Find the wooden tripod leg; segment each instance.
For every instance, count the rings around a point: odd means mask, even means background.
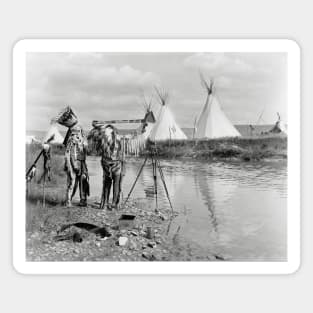
[[[151,156],[153,172],[154,186],[154,187],[155,205],[156,203],[155,211],[158,212],[158,200],[157,183],[157,167],[156,160],[152,154]]]
[[[46,177],[46,172],[44,172],[43,177],[43,208],[45,208],[45,191]]]
[[[161,166],[159,160],[156,160],[157,164],[160,174],[161,180],[163,184],[166,194],[168,200],[171,208],[172,213],[174,212],[172,204],[170,198],[169,194],[165,180],[164,174]]]
[[[141,167],[133,184],[125,201],[124,204],[126,204],[136,184],[139,178],[146,163],[148,158],[148,156],[147,156],[144,161],[144,162]]]

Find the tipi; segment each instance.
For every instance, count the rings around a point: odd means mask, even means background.
[[[31,135],[27,135],[26,138],[26,144],[40,143],[40,141],[38,139],[37,140],[35,136]]]
[[[152,110],[152,100],[151,98],[149,104],[143,94],[143,105],[145,109],[146,113],[140,126],[138,130],[141,136],[146,140],[148,139],[151,132],[155,124],[156,120],[154,114]]]
[[[207,92],[207,96],[206,101],[200,116],[196,125],[195,134],[195,138],[209,138],[232,137],[242,136],[240,134],[223,112],[217,99],[213,92],[213,82],[212,80],[208,83],[200,73],[201,80]]]
[[[50,143],[61,144],[63,144],[64,139],[62,135],[60,133],[55,122],[52,122],[50,127],[43,140],[43,142],[47,142],[52,135],[54,135],[54,137],[52,141],[50,141]]]
[[[275,124],[272,129],[269,130],[269,133],[274,133],[278,134],[280,133],[287,134],[287,129],[285,125],[281,120],[280,114],[277,111],[278,118],[277,122]]]
[[[157,120],[150,133],[149,138],[151,141],[174,140],[183,140],[188,138],[181,129],[176,122],[172,113],[166,103],[168,99],[168,93],[163,92],[156,88],[158,98],[161,105],[161,109],[158,116]]]

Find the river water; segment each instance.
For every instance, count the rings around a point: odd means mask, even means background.
[[[175,218],[171,227],[172,234],[176,233],[179,227],[179,239],[190,248],[204,252],[209,251],[222,256],[226,259],[237,261],[285,261],[287,257],[287,162],[283,161],[235,163],[209,162],[173,160],[160,160],[167,186],[174,209],[180,214]],[[150,206],[154,207],[154,188],[151,164],[148,162],[139,178],[131,197],[138,199]],[[93,157],[88,159],[91,189],[91,193],[100,199],[102,184],[102,172],[99,158]],[[123,182],[123,196],[127,195],[143,162],[143,159],[129,159],[126,164],[126,175]],[[160,179],[158,183],[158,191],[159,207],[170,207]]]

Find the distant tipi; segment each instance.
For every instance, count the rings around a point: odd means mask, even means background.
[[[282,134],[287,134],[287,129],[285,125],[282,121],[279,113],[277,111],[278,118],[277,122],[275,124],[269,131],[269,133]]]
[[[62,135],[61,135],[59,131],[56,123],[54,122],[52,122],[50,127],[43,140],[43,142],[47,142],[51,137],[52,136],[54,135],[53,140],[49,142],[51,143],[60,144],[63,144],[64,139]]]
[[[205,88],[207,92],[207,96],[206,101],[200,116],[196,124],[195,134],[195,138],[209,138],[232,137],[237,137],[241,136],[240,134],[230,121],[222,110],[218,101],[216,97],[213,92],[213,82],[212,80],[208,83],[200,73],[202,83]]]
[[[158,98],[161,105],[161,109],[158,116],[157,120],[153,127],[149,136],[150,141],[174,140],[182,140],[187,139],[187,137],[178,125],[175,120],[173,115],[171,111],[166,103],[168,99],[168,93],[167,93],[156,88]]]

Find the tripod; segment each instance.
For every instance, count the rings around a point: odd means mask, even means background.
[[[126,204],[143,170],[149,158],[151,159],[152,169],[154,184],[155,209],[156,212],[158,212],[158,199],[157,178],[157,173],[159,170],[159,173],[169,204],[173,214],[173,208],[168,191],[165,180],[163,171],[156,153],[155,149],[151,148],[150,153],[146,156],[144,161],[131,188],[125,201],[124,204]]]
[[[43,173],[41,177],[38,181],[38,183],[42,183],[40,182],[43,181],[43,208],[45,208],[46,200],[46,191],[45,193],[46,182],[47,178],[50,182],[51,178],[51,163],[50,165],[51,159],[51,157],[50,146],[49,149],[43,151]]]
[[[50,161],[51,159],[50,146],[47,151],[43,148],[37,156],[35,160],[26,173],[26,197],[28,197],[29,188],[29,184],[35,176],[36,174],[36,165],[42,155],[44,159],[43,164],[43,174],[41,178],[39,180],[39,184],[43,178],[44,183],[43,184],[43,207],[45,207],[45,192],[46,174],[48,177],[49,182],[50,180],[50,174],[51,166]],[[48,144],[53,141],[53,140],[55,136],[54,133],[44,144]]]
[[[38,184],[42,182],[43,182],[42,190],[43,196],[43,198],[42,207],[45,208],[46,200],[46,192],[45,188],[46,186],[46,182],[47,178],[50,182],[51,178],[51,173],[50,175],[51,169],[51,165],[50,163],[51,159],[50,146],[48,150],[42,149],[35,161],[29,169],[26,174],[26,197],[28,197],[29,187],[29,185],[33,178],[35,177],[36,173],[36,164],[42,155],[43,157],[43,172],[42,176],[38,179]]]

